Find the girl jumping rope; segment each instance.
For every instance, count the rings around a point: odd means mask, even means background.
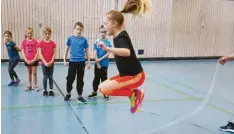
[[[131,113],[135,113],[140,109],[142,102],[144,98],[144,94],[143,90],[136,89],[144,83],[145,78],[145,74],[141,65],[137,58],[130,38],[127,32],[123,30],[124,18],[123,13],[132,13],[135,15],[139,15],[144,14],[149,11],[149,0],[128,0],[124,6],[123,10],[121,11],[112,10],[106,13],[104,17],[104,26],[109,36],[114,36],[113,43],[114,41],[114,48],[107,47],[101,40],[98,44],[103,49],[114,54],[119,74],[105,81],[99,85],[99,91],[104,94],[108,96],[125,96],[129,97],[131,104]]]

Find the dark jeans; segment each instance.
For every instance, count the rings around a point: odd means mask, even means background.
[[[18,77],[15,71],[14,70],[14,69],[18,63],[19,63],[20,59],[14,59],[9,61],[9,65],[8,69],[9,75],[12,81],[14,81],[14,76],[17,81],[18,79]]]
[[[105,67],[101,67],[101,69],[98,69],[96,65],[95,67],[94,74],[95,74],[93,82],[93,91],[96,92],[97,92],[99,84],[100,84],[100,79],[103,83],[103,81],[107,80],[107,69],[109,68]]]
[[[42,65],[43,77],[43,84],[44,90],[47,90],[47,81],[49,78],[49,85],[50,89],[53,89],[53,76],[54,68],[54,64],[53,64],[49,67]]]
[[[73,87],[73,83],[77,75],[77,82],[76,80],[77,84],[76,87],[78,95],[82,95],[83,91],[84,84],[83,77],[84,79],[85,66],[85,62],[69,62],[69,66],[67,80],[67,92],[70,93]]]

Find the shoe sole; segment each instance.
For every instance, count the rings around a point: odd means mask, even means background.
[[[221,131],[228,132],[233,132],[234,134],[234,130],[230,129],[222,129],[220,128]]]
[[[50,96],[47,94],[43,94],[43,96]]]
[[[20,82],[20,81],[16,83],[15,82],[14,86],[18,86]]]
[[[41,90],[38,88],[33,89],[34,91],[39,92]]]
[[[92,96],[94,97],[88,97],[88,99],[95,98],[97,98],[97,96]]]
[[[25,89],[26,92],[33,90],[31,89]]]
[[[78,100],[76,101],[80,104],[87,104],[87,102],[82,102]]]
[[[111,98],[103,98],[107,101]]]

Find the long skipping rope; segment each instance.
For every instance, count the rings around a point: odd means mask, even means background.
[[[212,93],[213,92],[216,79],[219,67],[219,62],[217,62],[216,69],[214,73],[213,77],[209,91],[207,95],[201,104],[195,109],[190,113],[187,114],[179,118],[169,122],[164,125],[162,125],[162,126],[155,129],[152,129],[146,132],[140,133],[141,134],[149,134],[156,133],[162,130],[177,124],[180,123],[180,122],[190,118],[195,115],[199,112],[205,107],[208,102]]]
[[[90,134],[89,133],[87,129],[83,124],[79,117],[76,113],[74,109],[72,107],[70,103],[67,103],[70,108],[74,114],[76,118],[81,125],[81,126],[86,133],[86,134]],[[53,78],[53,81],[58,90],[65,99],[65,96],[57,84]]]

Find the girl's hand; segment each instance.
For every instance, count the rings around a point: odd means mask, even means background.
[[[226,57],[222,57],[219,59],[219,63],[223,65],[227,62],[226,59]]]
[[[50,61],[48,64],[49,68],[53,63],[53,61]]]
[[[32,65],[35,61],[36,60],[34,60],[29,61],[31,62]]]
[[[29,60],[25,60],[27,64],[31,65],[33,63]]]
[[[47,67],[49,67],[49,63],[45,62],[44,61],[44,65]]]
[[[96,58],[95,63],[99,63],[100,61],[101,60],[97,59]]]
[[[67,63],[65,59],[64,61],[64,65],[67,66]]]
[[[51,63],[49,61],[47,64],[47,67],[50,67],[51,65]]]
[[[105,50],[107,49],[107,47],[104,42],[100,41],[99,40],[98,45],[99,47]]]
[[[91,67],[90,63],[89,62],[87,67],[88,69],[89,71]]]

